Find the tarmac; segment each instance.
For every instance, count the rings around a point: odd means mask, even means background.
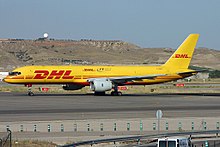
[[[162,110],[163,114],[160,124],[162,132],[169,132],[193,130],[201,130],[216,129],[216,128],[220,121],[220,94],[201,94],[197,93],[187,94],[129,94],[121,96],[94,96],[90,94],[55,94],[39,93],[36,95],[31,97],[23,93],[0,92],[0,132],[3,132],[8,127],[12,130],[14,138],[19,140],[32,139],[52,141],[59,144],[62,144],[66,142],[101,138],[105,137],[129,135],[150,134],[158,132],[156,114],[156,110]]]
[[[160,109],[164,112],[164,117],[215,117],[219,116],[220,112],[220,94],[186,94],[188,95],[180,94],[146,94],[140,95],[106,96],[100,96],[72,94],[38,94],[32,97],[28,96],[24,93],[6,93],[0,92],[0,122],[9,121],[31,121],[36,120],[40,121],[45,120],[65,120],[98,119],[107,119],[130,118],[154,118],[156,111]]]

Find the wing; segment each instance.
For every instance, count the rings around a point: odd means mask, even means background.
[[[104,78],[106,77],[100,78],[91,78],[86,81],[91,82],[93,82],[91,81],[98,80],[107,79],[115,83],[120,83],[131,82],[135,80],[151,79],[153,79],[159,76],[164,76],[167,74],[153,74],[153,75],[137,76],[129,76],[113,77],[108,77]]]

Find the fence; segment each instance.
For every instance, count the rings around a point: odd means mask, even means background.
[[[181,132],[186,131],[194,131],[201,130],[199,131],[212,130],[220,130],[220,118],[192,118],[178,119],[180,118],[173,119],[169,119],[165,118],[160,120],[160,128],[158,128],[158,123],[156,119],[126,119],[122,120],[116,119],[108,119],[86,120],[76,120],[44,121],[10,122],[6,122],[0,123],[0,132],[9,129],[14,132],[128,132],[137,131],[141,132],[146,131],[156,132],[159,130],[164,132],[175,131]]]
[[[1,136],[0,141],[0,147],[11,147],[12,145],[12,134],[10,130],[8,128],[6,133],[3,133],[3,136]]]

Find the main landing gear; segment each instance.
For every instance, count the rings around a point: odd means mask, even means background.
[[[26,87],[28,87],[28,94],[27,92],[28,96],[34,96],[34,93],[32,91],[32,84],[25,84]]]
[[[122,92],[118,91],[118,85],[115,84],[114,87],[114,91],[111,92],[111,95],[114,96],[121,96],[122,94]]]

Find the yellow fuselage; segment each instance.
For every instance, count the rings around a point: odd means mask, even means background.
[[[164,74],[164,76],[159,76],[154,79],[145,79],[128,82],[124,83],[124,85],[135,85],[144,84],[142,85],[161,83],[176,80],[184,77],[177,74],[175,69],[171,71],[163,66],[24,66],[26,67],[17,68],[12,72],[19,72],[19,75],[9,75],[3,80],[8,83],[23,84],[66,84],[68,83],[85,85],[86,86],[90,84],[86,80],[92,78],[97,78],[106,77],[104,78],[112,77],[135,76],[141,76],[155,74]],[[178,72],[184,71],[185,73],[189,69],[183,69],[185,70],[178,69]]]

